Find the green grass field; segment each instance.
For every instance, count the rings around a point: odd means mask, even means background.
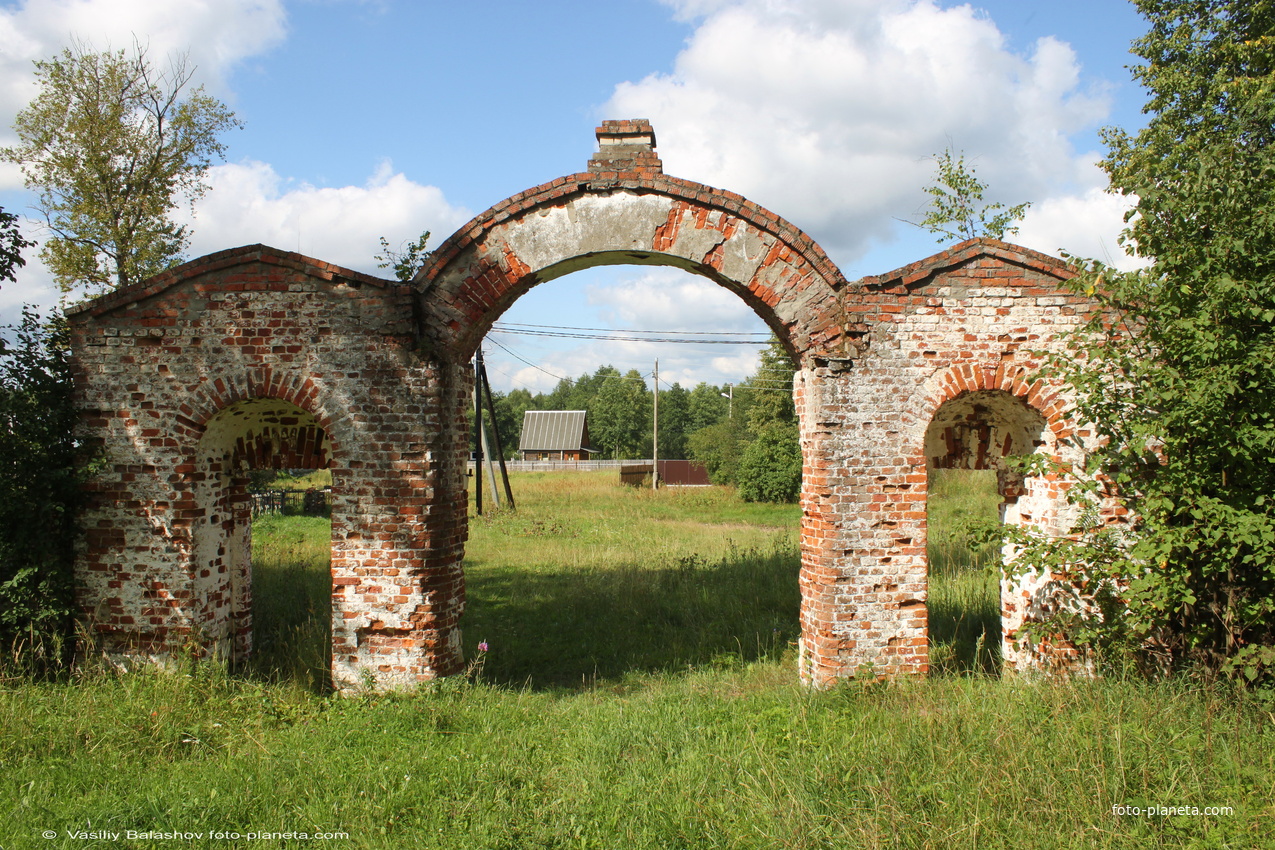
[[[516,476],[519,511],[474,519],[467,563],[469,602],[463,625],[471,673],[405,693],[338,698],[326,693],[327,525],[322,519],[295,517],[258,521],[254,539],[257,657],[241,671],[188,661],[171,673],[88,671],[70,683],[7,682],[0,690],[0,848],[323,846],[442,848],[1270,847],[1275,804],[1275,713],[1260,696],[1187,680],[1153,683],[1127,676],[1076,682],[1000,680],[994,671],[995,591],[987,554],[963,551],[956,514],[995,511],[985,483],[954,476],[934,481],[931,613],[939,672],[927,679],[809,691],[796,682],[796,508],[742,504],[724,489],[647,492],[616,487],[606,475]],[[344,833],[332,840],[213,838],[213,833]],[[127,839],[127,830],[204,833],[192,839]],[[1128,813],[1152,807],[1229,807],[1229,813]],[[76,830],[121,833],[120,840],[70,838]]]

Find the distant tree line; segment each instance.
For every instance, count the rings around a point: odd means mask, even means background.
[[[793,361],[774,338],[762,353],[759,371],[738,385],[716,385],[702,382],[689,390],[677,383],[659,388],[659,458],[697,460],[705,464],[714,483],[738,485],[744,498],[761,501],[794,501],[799,490],[801,465],[795,411],[792,397]],[[630,459],[651,457],[653,393],[645,377],[635,369],[624,373],[609,364],[573,380],[563,378],[551,392],[534,394],[525,389],[493,393],[497,425],[507,459],[517,457],[524,415],[527,410],[586,410],[591,443],[597,459]]]

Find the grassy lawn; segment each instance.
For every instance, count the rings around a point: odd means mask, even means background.
[[[932,560],[933,652],[943,672],[927,679],[809,691],[796,682],[793,653],[797,608],[796,509],[741,504],[723,490],[637,491],[612,486],[610,475],[521,475],[514,480],[520,511],[474,519],[468,560],[469,606],[463,624],[472,673],[408,693],[336,698],[325,695],[326,522],[304,516],[258,522],[254,543],[258,658],[241,672],[190,662],[172,674],[91,672],[70,683],[7,683],[0,687],[0,848],[301,846],[313,840],[213,838],[209,832],[345,832],[325,846],[440,848],[1270,847],[1275,775],[1275,714],[1258,696],[1185,680],[1158,684],[1122,677],[1076,682],[1026,682],[988,677],[988,586],[978,553],[963,552],[935,497]],[[935,492],[950,486],[945,511],[986,511],[985,483],[936,481]],[[68,837],[71,830],[203,832],[202,838],[93,840]],[[1230,814],[1115,814],[1112,807],[1232,807]]]

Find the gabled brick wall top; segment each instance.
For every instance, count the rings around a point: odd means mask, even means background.
[[[367,285],[382,289],[391,289],[402,286],[394,282],[345,268],[296,253],[283,251],[263,244],[255,244],[225,250],[200,257],[128,286],[69,307],[66,312],[69,317],[84,314],[96,317],[144,299],[160,294],[183,281],[214,272],[225,272],[234,267],[258,262],[305,274],[311,278],[336,284],[345,283],[354,287]],[[224,291],[234,291],[237,282],[231,274],[220,277]]]
[[[1063,281],[1075,276],[1076,270],[1061,259],[1027,248],[991,238],[975,238],[964,241],[931,256],[883,274],[863,277],[857,282],[865,288],[888,288],[893,285],[913,286],[928,281],[936,275],[982,257],[994,258],[1006,265],[1002,276],[1009,278],[1017,276],[1012,270],[1013,266],[1037,271]]]

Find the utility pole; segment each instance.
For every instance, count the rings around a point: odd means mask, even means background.
[[[658,360],[656,358],[653,376],[654,391],[653,396],[653,462],[652,489],[657,491],[659,478],[658,461],[659,456],[658,447],[658,397],[659,393]]]
[[[488,410],[492,424],[492,431],[505,494],[511,510],[516,508],[504,455],[504,449],[501,439],[490,384],[482,357],[481,346],[478,353],[479,357],[478,367]],[[495,493],[494,476],[489,467],[489,475],[492,479],[493,494]],[[499,496],[495,498],[499,505]]]
[[[475,462],[475,499],[476,515],[481,516],[483,512],[482,477],[483,451],[482,446],[483,441],[481,436],[483,432],[481,394],[481,345],[474,357],[474,386]]]
[[[491,459],[491,452],[486,425],[480,429],[480,435],[483,454],[485,458],[488,480],[491,491],[492,500],[498,512],[502,507],[498,490],[497,489],[496,478]],[[492,420],[494,428],[495,419],[493,415]]]
[[[728,404],[728,419],[733,420],[733,384],[727,384],[728,393],[720,393],[718,394],[729,399]]]

